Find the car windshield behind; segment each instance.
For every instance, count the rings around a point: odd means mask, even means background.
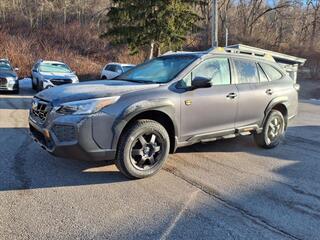
[[[165,56],[159,57],[147,62],[140,65],[122,74],[115,79],[120,80],[124,80],[137,82],[156,83],[165,83],[170,81],[174,78],[184,69],[193,62],[196,58],[196,56],[188,55],[172,55],[170,56]]]
[[[4,71],[2,70],[7,71],[11,71],[12,69],[11,65],[6,61],[0,61],[0,72],[1,70]]]
[[[46,72],[63,73],[71,73],[71,69],[65,64],[59,63],[41,63],[39,67],[39,71],[42,72]]]
[[[135,66],[124,66],[122,67],[124,72],[126,72],[134,67]]]

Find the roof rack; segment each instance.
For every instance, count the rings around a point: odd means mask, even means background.
[[[275,60],[271,54],[266,53],[258,51],[253,51],[246,49],[240,49],[229,47],[216,47],[218,48],[210,49],[209,48],[208,53],[215,53],[224,52],[236,54],[251,55],[251,56],[263,58],[267,60],[275,62]]]
[[[298,64],[302,66],[306,61],[306,59],[293,56],[281,53],[263,49],[250,46],[242,44],[237,44],[235,45],[231,45],[226,47],[226,49],[230,51],[235,50],[239,51],[239,53],[251,54],[255,56],[261,56],[266,57],[271,56],[275,61],[279,63],[290,64]]]

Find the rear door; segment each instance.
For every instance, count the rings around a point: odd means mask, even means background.
[[[288,98],[288,117],[290,118],[296,115],[297,114],[298,102],[298,93],[294,86],[295,84],[293,80],[287,75],[280,71],[277,67],[272,64],[264,63],[260,63],[260,65],[268,77],[270,82],[269,87],[270,90],[273,98],[280,97],[284,97]]]
[[[255,61],[239,58],[234,58],[233,62],[237,76],[237,86],[239,93],[239,105],[237,114],[236,119],[236,128],[251,126],[260,126],[264,118],[264,114],[265,110],[269,103],[272,99],[272,90],[270,90],[270,85],[269,81],[267,77],[259,65]]]
[[[196,77],[203,77],[211,79],[213,86],[209,88],[202,88],[191,90],[187,90],[181,94],[181,134],[184,139],[188,139],[188,137],[199,135],[204,135],[220,131],[229,130],[234,131],[235,118],[237,109],[237,88],[231,81],[231,75],[230,66],[228,58],[222,57],[216,58],[208,59],[199,64],[192,72],[187,75],[183,81],[186,87],[192,86],[191,85],[192,80]]]

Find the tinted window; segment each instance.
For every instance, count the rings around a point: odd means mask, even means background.
[[[115,68],[115,72],[120,73],[121,75],[122,71],[122,68],[120,66],[116,65]]]
[[[116,72],[116,65],[108,65],[106,68],[107,72],[108,71]]]
[[[0,61],[0,70],[12,70],[12,68],[10,64],[8,63],[10,62],[4,61]]]
[[[221,85],[230,84],[230,75],[229,62],[227,58],[215,58],[217,59],[213,59],[207,60],[202,63],[192,71],[192,80],[196,77],[204,77],[210,79],[211,79],[212,85]]]
[[[271,81],[278,80],[282,78],[282,74],[275,68],[272,66],[268,64],[261,63],[261,65],[264,71],[267,74]]]
[[[256,63],[254,62],[243,60],[235,59],[234,62],[235,64],[238,77],[238,83],[254,83],[259,82],[258,71],[256,65]]]
[[[258,65],[258,69],[260,80],[260,82],[268,82],[269,81],[266,75],[262,69],[260,65]]]

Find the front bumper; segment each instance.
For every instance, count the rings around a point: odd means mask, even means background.
[[[113,125],[105,125],[103,129],[95,129],[103,125],[98,123],[109,116],[106,116],[81,116],[61,116],[57,118],[48,118],[45,123],[41,124],[30,114],[29,119],[30,133],[32,137],[41,147],[57,157],[70,158],[91,161],[113,160],[116,154],[116,150],[107,148],[106,146],[112,146],[111,142],[113,138],[111,129]],[[103,134],[103,136],[94,136],[97,134]]]
[[[5,91],[18,91],[19,89],[19,82],[17,81],[13,82],[9,82],[4,85],[0,85],[0,90]]]
[[[43,88],[46,89],[50,87],[60,86],[61,85],[70,84],[79,83],[79,80],[65,79],[65,80],[64,82],[62,78],[61,81],[57,82],[58,81],[53,79],[49,80],[51,79],[43,81]]]

